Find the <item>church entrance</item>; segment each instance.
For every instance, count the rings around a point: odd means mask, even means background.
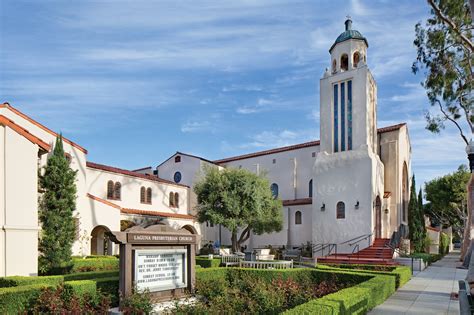
[[[376,197],[375,206],[375,238],[381,238],[382,236],[382,216],[381,212],[382,208],[381,200],[379,196]]]

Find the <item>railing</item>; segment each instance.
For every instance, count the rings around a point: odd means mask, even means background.
[[[321,256],[325,257],[330,255],[334,252],[337,258],[337,244],[335,243],[325,243],[327,244],[322,243],[321,244],[317,244],[313,245],[312,251],[314,256],[315,253],[321,252]],[[324,254],[324,250],[327,249],[328,249],[328,252],[325,256]]]
[[[371,234],[367,234],[361,235],[357,237],[347,241],[340,243],[341,244],[347,244],[351,247],[356,244],[360,243],[361,241],[366,240],[368,239],[369,247],[370,245],[372,236],[373,236],[372,232]]]
[[[350,258],[348,259],[351,259],[351,256],[354,255],[354,254],[357,249],[357,257],[358,261],[360,257],[359,250],[359,244],[355,244],[357,245],[354,247],[352,251],[352,255],[348,257]]]
[[[293,260],[289,261],[277,261],[273,262],[269,261],[240,261],[239,263],[239,267],[244,268],[265,269],[289,269],[293,268]]]

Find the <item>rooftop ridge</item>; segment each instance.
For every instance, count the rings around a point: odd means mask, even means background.
[[[316,141],[311,141],[282,147],[255,152],[217,160],[212,162],[216,164],[220,164],[240,160],[271,154],[284,152],[314,146],[320,145],[320,140],[314,140]],[[377,133],[383,133],[397,130],[401,128],[407,124],[405,123],[400,123],[398,124],[384,127],[377,129]]]

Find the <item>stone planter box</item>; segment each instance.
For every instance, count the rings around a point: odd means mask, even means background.
[[[428,265],[420,258],[413,258],[413,271],[423,271]],[[398,257],[394,259],[394,260],[399,263],[407,266],[412,267],[412,258],[408,257]]]

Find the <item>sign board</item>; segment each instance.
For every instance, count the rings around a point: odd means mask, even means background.
[[[187,287],[187,249],[136,249],[134,252],[134,272],[133,281],[139,291],[147,289],[151,292],[154,292]]]

